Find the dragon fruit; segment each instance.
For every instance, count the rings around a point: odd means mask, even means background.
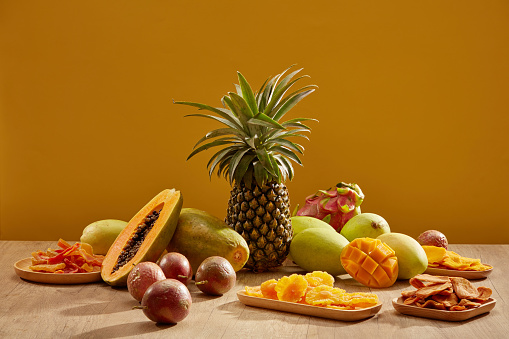
[[[334,187],[332,187],[327,190],[319,190],[313,195],[307,196],[305,206],[297,211],[297,216],[308,216],[320,219],[328,223],[339,233],[346,222],[356,215],[361,214],[360,206],[364,199],[364,195],[358,185],[354,183],[350,184],[340,182]]]

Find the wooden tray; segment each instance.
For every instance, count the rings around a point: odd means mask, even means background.
[[[96,282],[102,280],[101,276],[101,272],[81,273],[64,273],[60,274],[56,273],[52,273],[36,272],[29,269],[29,266],[31,266],[32,258],[26,258],[19,261],[14,264],[14,269],[17,275],[22,278],[30,281],[42,283],[59,284],[78,284]]]
[[[453,311],[439,310],[403,304],[403,299],[401,297],[392,299],[393,307],[400,313],[412,316],[448,321],[463,321],[491,311],[495,306],[497,300],[490,298],[484,303],[480,307],[462,311]]]
[[[251,306],[275,310],[306,315],[344,321],[355,321],[365,319],[373,316],[378,313],[382,306],[382,302],[372,307],[356,310],[344,310],[329,308],[315,306],[296,303],[275,300],[250,296],[244,291],[239,291],[237,294],[239,301],[246,305]]]
[[[464,271],[448,269],[436,268],[428,267],[424,273],[432,275],[448,276],[453,277],[462,277],[470,280],[481,279],[486,278],[493,270],[493,266],[491,269],[483,271]]]

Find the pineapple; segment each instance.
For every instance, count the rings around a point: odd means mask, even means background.
[[[219,122],[226,126],[209,132],[198,141],[188,159],[200,152],[213,147],[221,147],[210,159],[207,165],[210,178],[216,170],[218,176],[224,176],[232,187],[225,222],[243,236],[249,246],[250,256],[245,267],[257,272],[265,271],[282,265],[288,254],[293,234],[290,217],[290,202],[287,188],[284,183],[287,179],[292,180],[294,172],[291,162],[303,165],[297,154],[303,154],[303,147],[289,139],[293,137],[308,137],[301,132],[309,132],[310,128],[302,122],[316,119],[298,118],[280,122],[284,115],[300,101],[314,91],[317,86],[307,85],[285,96],[286,92],[299,80],[308,76],[301,76],[291,80],[301,69],[292,72],[284,76],[291,67],[277,76],[267,79],[258,92],[254,93],[244,76],[238,72],[239,84],[235,85],[237,93],[231,92],[221,98],[223,108],[216,108],[203,104],[179,101],[174,103],[187,105],[211,112],[215,114],[194,114],[186,115],[208,118]]]

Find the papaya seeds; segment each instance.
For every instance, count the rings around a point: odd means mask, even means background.
[[[196,272],[195,279],[195,284],[203,293],[211,295],[221,295],[229,291],[236,283],[236,273],[229,261],[223,257],[217,256],[213,256],[208,258],[207,258],[201,263]]]
[[[155,262],[160,257],[174,234],[177,223],[183,203],[181,192],[174,189],[166,189],[159,193],[136,214],[118,236],[106,255],[102,265],[101,274],[102,279],[107,283],[114,286],[125,286],[127,282],[128,274],[134,266],[141,262],[148,261]]]

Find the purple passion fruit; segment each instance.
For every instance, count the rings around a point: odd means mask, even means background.
[[[223,257],[217,256],[213,256],[208,258],[207,258],[201,263],[196,272],[195,281],[196,286],[203,292],[210,295],[221,295],[229,291],[236,283],[236,273],[229,261]]]
[[[192,279],[193,272],[190,264],[187,258],[183,255],[179,253],[175,252],[171,252],[164,255],[160,260],[159,265],[164,273],[167,279],[174,279],[178,280],[187,286]]]
[[[146,291],[153,283],[166,279],[165,275],[162,269],[156,264],[152,262],[143,262],[136,265],[131,271],[128,276],[127,283],[128,290],[133,298],[141,302],[142,298]]]
[[[417,240],[420,245],[442,247],[446,249],[448,248],[448,241],[445,235],[442,233],[436,230],[429,230],[420,234]]]
[[[175,324],[181,321],[188,316],[192,302],[191,294],[185,285],[179,281],[174,279],[166,279],[152,284],[147,290],[141,302],[141,306],[133,307],[143,309],[144,314],[151,320],[157,323]]]

